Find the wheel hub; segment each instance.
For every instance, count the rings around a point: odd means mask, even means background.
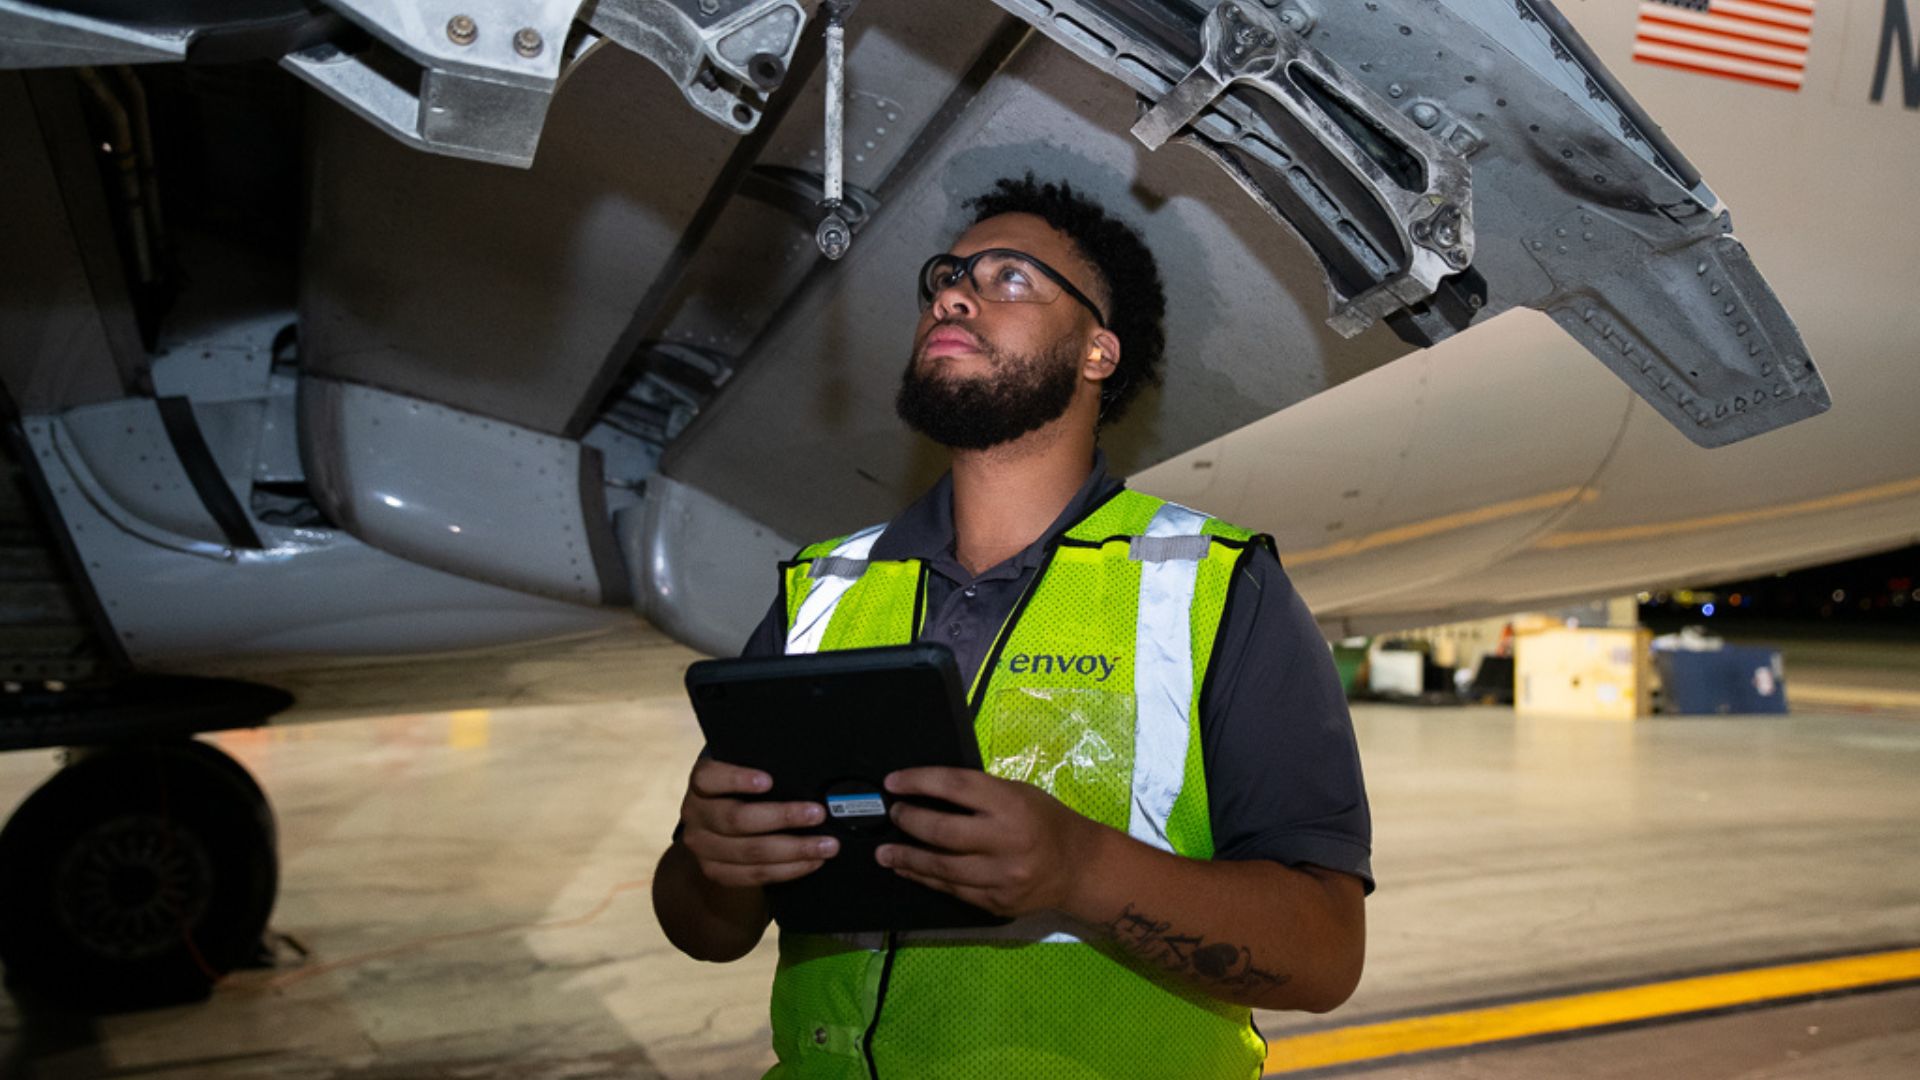
[[[197,926],[209,903],[213,886],[212,863],[201,841],[156,814],[134,814],[111,819],[82,834],[61,859],[54,877],[56,910],[64,927],[88,949],[117,960],[135,960],[161,953],[172,947]]]

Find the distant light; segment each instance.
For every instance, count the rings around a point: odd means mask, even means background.
[[[1728,597],[1728,603],[1730,607],[1736,607],[1741,606],[1743,599],[1742,594],[1734,593]]]
[[[381,498],[383,502],[390,507],[399,508],[404,506],[403,501],[397,497],[390,495],[386,495]]]
[[[1832,600],[1836,603],[1841,603],[1845,601],[1846,597],[1846,593],[1844,589],[1837,589],[1832,594]]]
[[[1920,603],[1920,589],[1915,589],[1911,595],[1913,600]]]
[[[1643,605],[1652,601],[1652,594],[1648,592],[1641,592],[1636,597],[1637,601]]]
[[[462,532],[461,526],[456,525],[449,525],[448,528],[451,533],[458,534]]]
[[[1701,612],[1703,616],[1710,617],[1715,614],[1716,608],[1714,604],[1710,602],[1703,605]]]

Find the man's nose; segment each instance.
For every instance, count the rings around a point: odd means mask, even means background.
[[[936,321],[941,321],[952,317],[971,318],[979,313],[979,301],[967,277],[962,274],[957,281],[939,290],[934,296],[932,308]]]

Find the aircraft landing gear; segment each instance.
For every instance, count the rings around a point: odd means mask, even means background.
[[[38,1000],[91,1010],[142,1008],[204,999],[222,974],[257,959],[277,889],[278,869],[275,822],[264,792],[238,762],[207,743],[186,740],[85,750],[26,799],[0,833],[0,957],[11,987]]]

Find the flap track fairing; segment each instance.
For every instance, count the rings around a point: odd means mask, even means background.
[[[1214,5],[1168,0],[995,0],[1063,46],[1140,93],[1145,111],[1133,132],[1151,149],[1176,140],[1200,149],[1319,259],[1330,293],[1330,327],[1350,337],[1380,320],[1413,345],[1428,346],[1496,312],[1522,306],[1544,311],[1694,442],[1711,447],[1738,441],[1826,411],[1831,400],[1792,319],[1731,232],[1731,219],[1720,201],[1547,0],[1377,0],[1316,6],[1308,0],[1230,0]]]

